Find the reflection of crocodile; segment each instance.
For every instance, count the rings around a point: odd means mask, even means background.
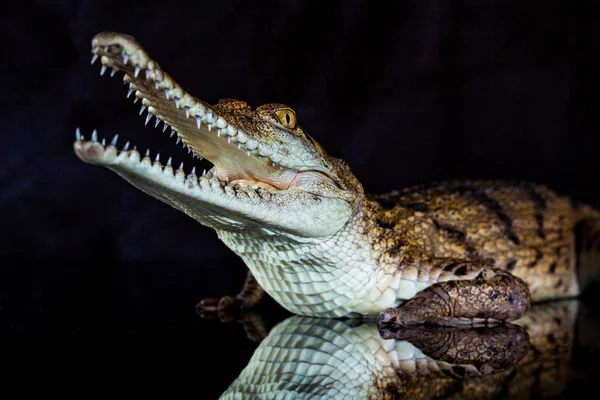
[[[222,396],[222,399],[249,398],[356,398],[520,398],[556,396],[563,391],[571,376],[570,364],[573,338],[573,328],[579,304],[574,300],[534,305],[527,317],[516,321],[519,326],[510,324],[478,328],[414,327],[401,331],[402,341],[387,332],[380,336],[375,322],[291,317],[276,326],[256,350],[247,366]]]
[[[529,307],[530,301],[576,295],[582,287],[575,277],[576,259],[587,270],[590,259],[575,256],[575,231],[598,232],[600,214],[586,206],[577,206],[544,187],[531,184],[491,182],[460,182],[413,188],[380,196],[367,196],[345,161],[331,157],[297,124],[295,111],[281,104],[266,104],[254,110],[241,100],[223,100],[212,106],[189,95],[128,35],[101,32],[93,40],[93,60],[101,58],[102,74],[108,68],[125,72],[124,78],[148,115],[146,120],[162,121],[194,156],[207,158],[215,167],[201,174],[183,172],[183,168],[174,169],[170,159],[163,165],[158,154],[141,156],[135,148],[117,148],[117,136],[109,143],[99,140],[95,131],[87,142],[78,130],[74,151],[84,161],[109,168],[140,189],[217,231],[219,238],[245,261],[257,282],[285,308],[300,315],[330,317],[380,315],[380,321],[407,324],[427,322],[448,325],[520,318]],[[591,235],[581,248],[593,254],[600,235]],[[238,296],[242,306],[250,306],[260,297],[255,289],[252,297]]]

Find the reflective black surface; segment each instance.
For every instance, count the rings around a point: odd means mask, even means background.
[[[51,360],[67,360],[67,373],[96,383],[107,362],[115,377],[125,378],[125,387],[136,387],[137,379],[175,382],[177,387],[200,387],[204,398],[217,398],[229,388],[248,364],[256,349],[265,344],[260,338],[248,338],[247,333],[258,331],[237,321],[259,322],[270,335],[274,326],[289,324],[300,318],[288,313],[268,298],[253,314],[226,317],[227,321],[201,319],[194,309],[201,291],[215,295],[206,279],[190,265],[182,264],[105,264],[101,274],[92,264],[54,266],[52,274],[46,272],[48,265],[15,265],[3,271],[0,282],[0,329],[5,342],[27,354],[34,351],[37,368],[48,368],[43,376],[52,376],[64,369]],[[444,398],[468,395],[484,399],[490,392],[496,398],[565,398],[594,389],[600,372],[600,314],[590,308],[595,303],[588,296],[582,306],[578,300],[537,305],[519,327],[499,327],[460,332],[460,339],[447,328],[439,331],[423,328],[400,332],[379,331],[373,322],[309,319],[314,327],[336,325],[350,331],[362,330],[375,338],[407,342],[419,349],[423,356],[446,365],[441,375],[407,377],[397,369],[394,384],[385,389],[402,397],[430,396],[437,393]],[[469,359],[468,353],[458,351],[450,344],[478,342],[484,344],[484,359]],[[164,280],[168,270],[187,271],[193,279],[186,282]],[[29,279],[37,279],[36,292],[25,290]],[[39,357],[49,351],[57,358]],[[514,345],[512,350],[506,350],[509,343]]]

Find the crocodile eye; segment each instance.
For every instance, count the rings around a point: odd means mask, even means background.
[[[275,110],[275,114],[281,124],[285,127],[289,129],[295,129],[297,124],[295,112],[291,109],[287,108],[281,108],[283,109]]]

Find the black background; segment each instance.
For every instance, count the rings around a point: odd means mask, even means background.
[[[529,180],[544,183],[559,192],[593,204],[600,204],[598,181],[600,35],[599,8],[594,2],[534,1],[333,1],[84,1],[9,1],[0,15],[2,40],[0,107],[2,126],[0,153],[1,215],[0,319],[4,333],[16,341],[57,344],[64,349],[90,344],[118,355],[111,360],[124,370],[158,353],[192,362],[193,380],[211,399],[223,391],[246,363],[254,345],[244,340],[241,327],[198,319],[193,307],[200,298],[235,293],[243,281],[246,267],[217,238],[214,232],[133,188],[109,171],[81,163],[71,151],[75,127],[87,133],[96,127],[104,138],[118,132],[122,138],[192,166],[191,159],[158,129],[144,125],[119,78],[99,77],[99,65],[90,66],[90,43],[95,32],[110,30],[132,34],[161,66],[194,95],[213,104],[221,98],[240,98],[255,106],[271,102],[284,102],[296,110],[301,125],[333,155],[346,159],[368,192],[381,192],[435,180],[477,178]],[[287,314],[273,304],[271,324]]]

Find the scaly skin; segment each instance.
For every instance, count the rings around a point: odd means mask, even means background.
[[[124,72],[124,78],[148,115],[146,123],[154,117],[172,130],[194,156],[207,158],[215,166],[202,176],[173,169],[169,160],[164,166],[157,155],[154,162],[148,153],[142,158],[135,148],[118,150],[116,138],[109,144],[99,142],[95,132],[89,142],[78,133],[73,149],[83,161],[111,169],[143,191],[216,230],[220,239],[244,260],[257,282],[277,301],[291,312],[303,315],[329,317],[354,316],[379,316],[379,323],[405,325],[427,323],[454,325],[516,319],[528,311],[530,301],[576,295],[581,290],[576,277],[575,228],[580,221],[597,221],[600,214],[586,206],[577,206],[542,186],[521,183],[477,182],[445,183],[377,196],[368,196],[345,162],[331,156],[297,124],[295,112],[283,104],[269,104],[253,109],[240,100],[223,100],[212,106],[186,93],[128,34],[98,33],[92,43],[93,61],[100,57],[104,72],[107,67]],[[243,295],[235,300],[244,305]]]

